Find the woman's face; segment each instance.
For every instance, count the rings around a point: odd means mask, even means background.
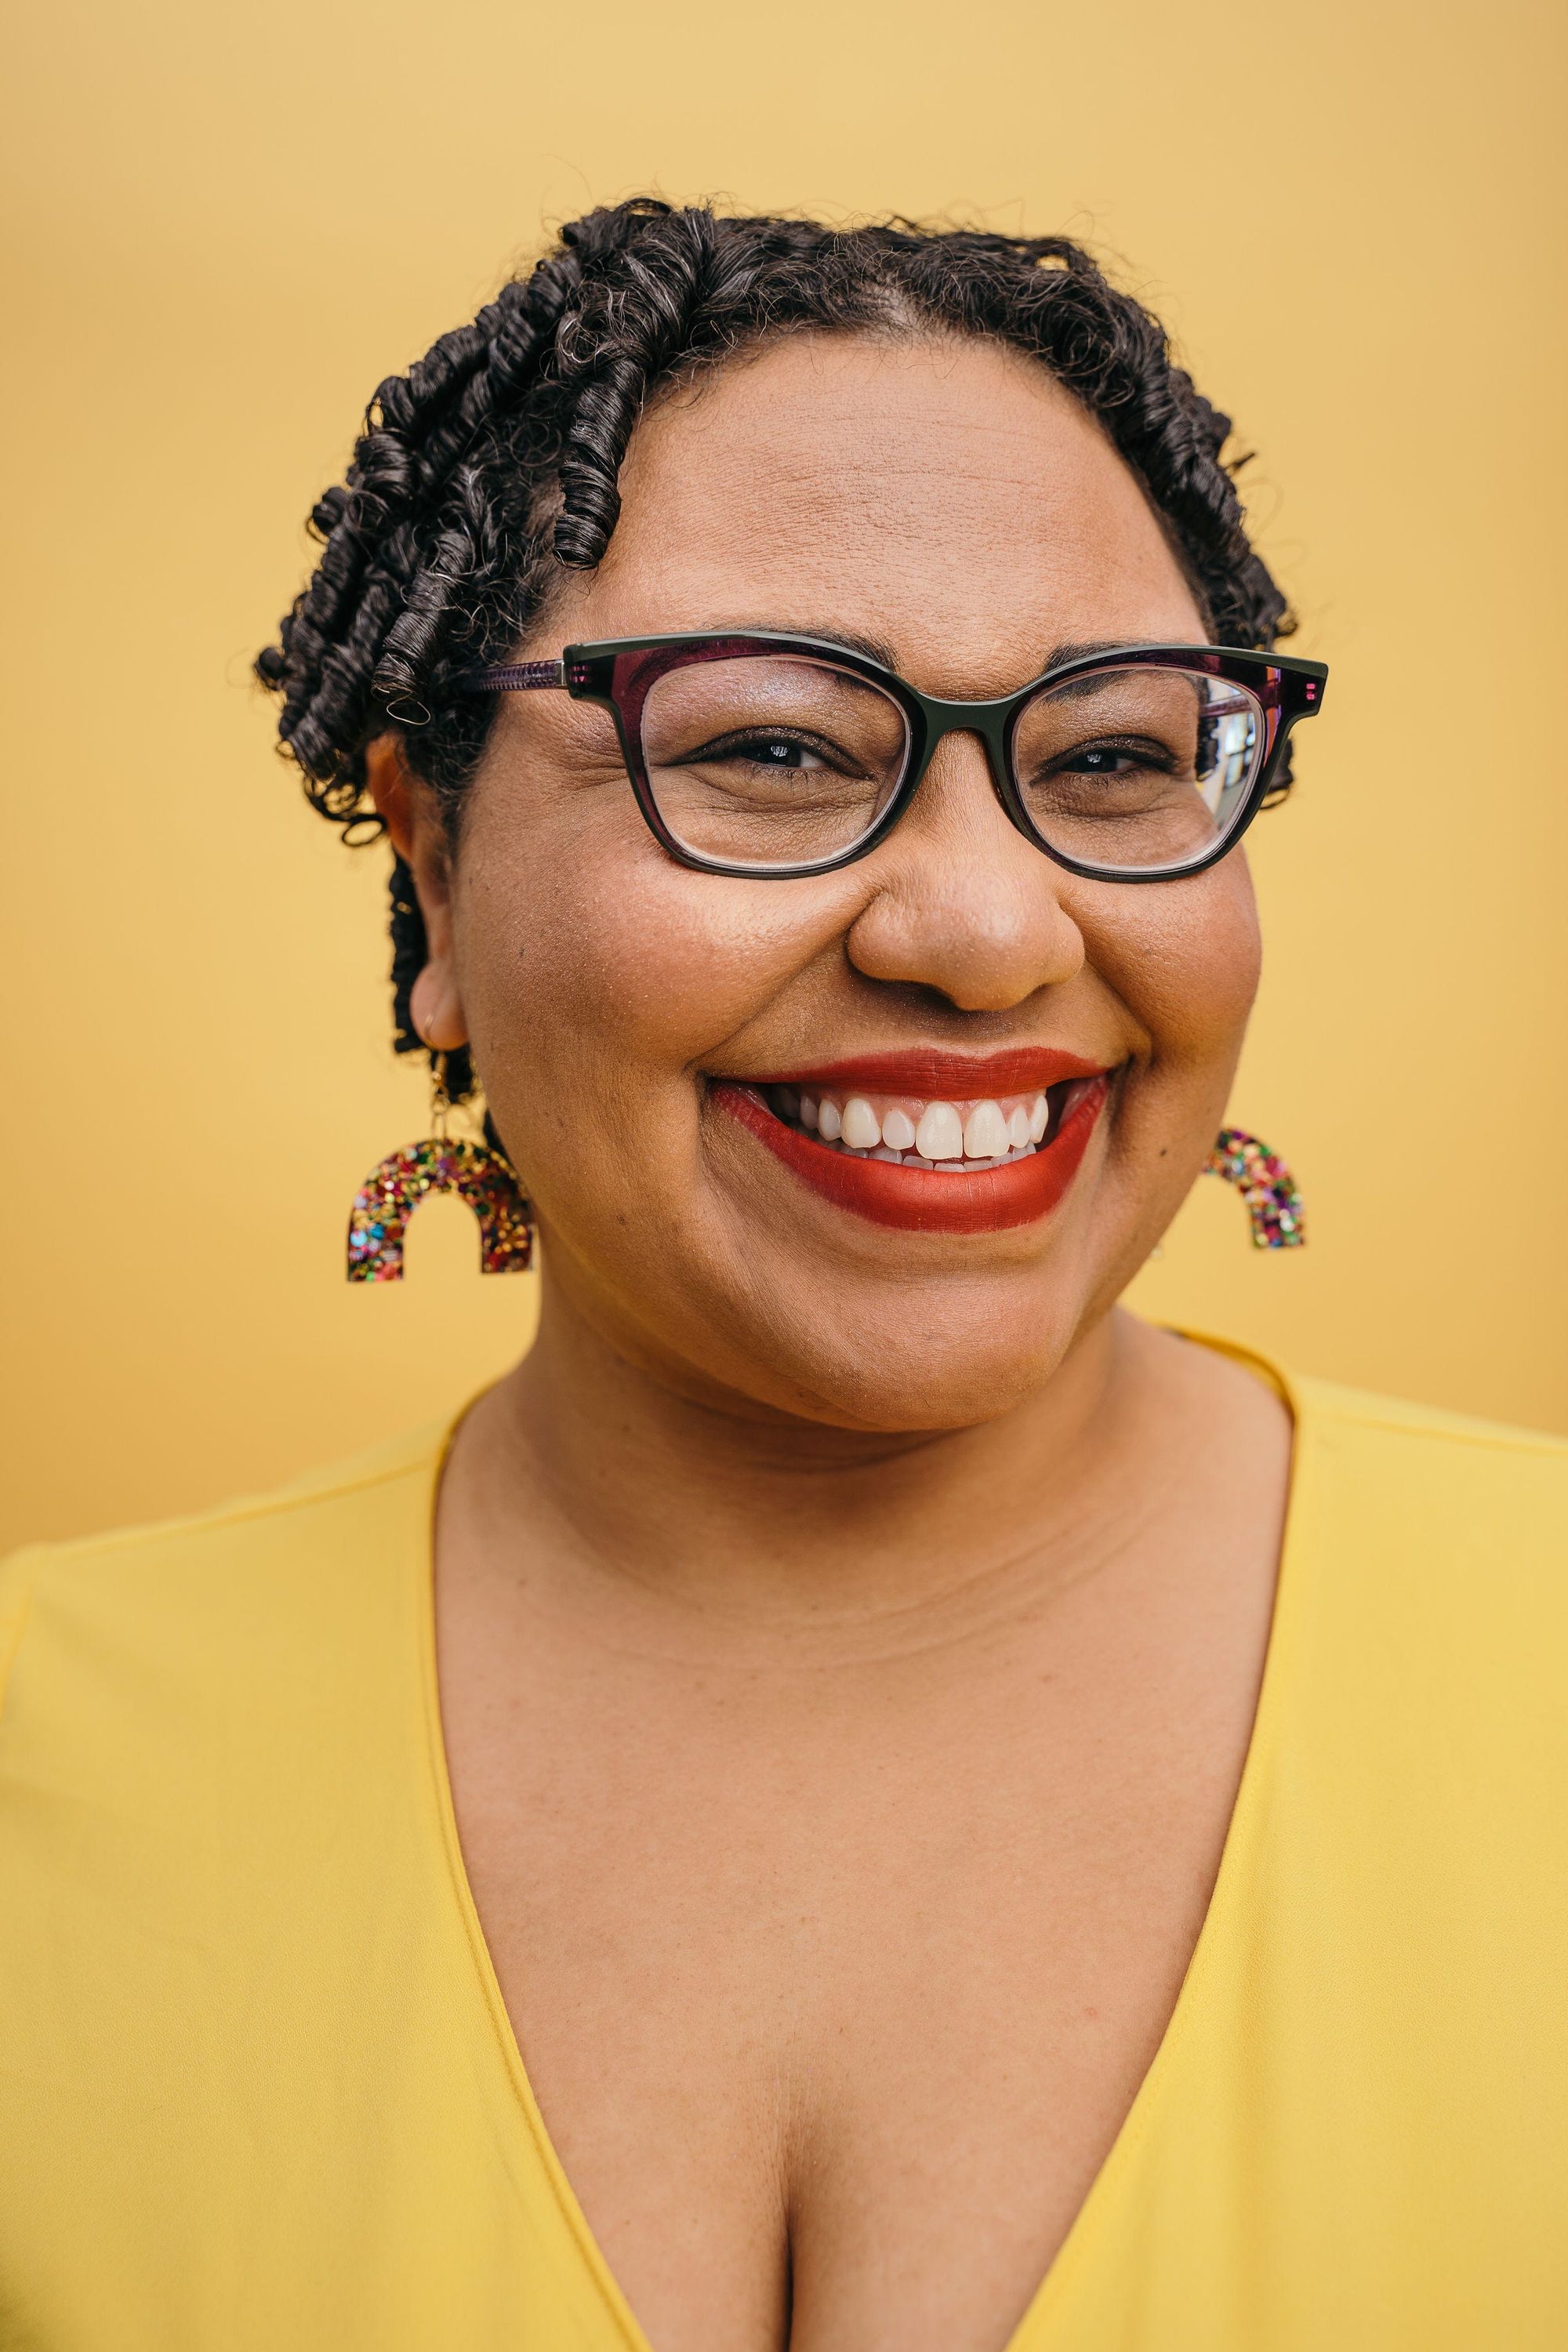
[[[1198,877],[1140,887],[1077,879],[1031,845],[1002,813],[977,736],[948,735],[900,826],[862,861],[811,879],[723,878],[688,870],[663,853],[637,813],[607,713],[548,692],[502,697],[447,880],[428,809],[417,814],[416,863],[434,950],[417,1001],[439,1043],[468,1031],[493,1117],[537,1206],[548,1279],[612,1344],[689,1395],[860,1429],[935,1430],[994,1417],[1043,1383],[1142,1261],[1198,1171],[1220,1123],[1259,968],[1254,899],[1239,853]],[[878,643],[912,684],[940,698],[996,697],[1041,673],[1060,646],[1140,640],[1203,642],[1205,624],[1144,496],[1104,435],[1039,367],[977,340],[900,344],[805,335],[780,341],[658,406],[637,428],[622,477],[623,516],[598,571],[570,576],[521,656],[554,656],[564,644],[674,631],[770,629]],[[994,1099],[1005,1122],[1054,1086],[1043,1171],[932,1174],[834,1153],[802,1127],[798,1097],[879,1120]],[[952,1148],[941,1114],[926,1140]]]

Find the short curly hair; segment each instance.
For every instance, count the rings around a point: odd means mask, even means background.
[[[278,731],[315,808],[361,840],[380,829],[364,794],[366,746],[390,729],[404,734],[407,759],[454,819],[493,718],[493,704],[452,691],[459,673],[508,656],[542,612],[563,568],[592,568],[603,556],[619,514],[618,473],[637,418],[655,394],[767,338],[805,330],[906,339],[933,332],[987,338],[1037,359],[1097,418],[1151,499],[1218,642],[1265,648],[1291,628],[1284,597],[1249,541],[1225,446],[1232,428],[1174,362],[1163,326],[1072,241],[892,223],[844,229],[796,218],[729,216],[641,196],[571,222],[534,268],[373,396],[344,482],[322,494],[309,520],[323,549],[313,575],[256,664],[258,677],[282,698]],[[395,859],[392,881],[395,1035],[399,1051],[419,1051],[408,995],[426,955],[423,926],[409,871]],[[448,1091],[468,1091],[467,1054],[445,1057]]]

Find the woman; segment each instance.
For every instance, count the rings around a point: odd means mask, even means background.
[[[1115,1306],[1215,1147],[1259,968],[1242,828],[1286,781],[1289,723],[1311,712],[1324,673],[1268,654],[1284,615],[1218,456],[1228,427],[1171,362],[1159,327],[1064,242],[731,219],[638,202],[578,222],[531,275],[377,395],[347,484],[317,507],[322,561],[260,667],[318,807],[392,838],[398,1025],[457,1097],[481,1085],[493,1150],[416,1154],[361,1198],[356,1272],[395,1273],[399,1220],[434,1171],[476,1191],[494,1261],[520,1255],[519,1171],[543,1246],[538,1343],[455,1427],[204,1520],[22,1559],[6,1585],[0,2300],[7,2344],[39,2347],[559,2346],[565,2352],[1154,2352],[1558,2345],[1568,2307],[1554,2218],[1563,2151],[1563,1723],[1552,1651],[1568,1491],[1560,1445],[1300,1381],[1237,1350],[1145,1328]]]

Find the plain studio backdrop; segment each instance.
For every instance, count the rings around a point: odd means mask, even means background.
[[[515,1355],[536,1312],[532,1278],[481,1280],[468,1212],[437,1201],[420,1214],[402,1288],[345,1285],[343,1220],[369,1164],[426,1127],[426,1080],[389,1048],[383,849],[350,855],[304,805],[247,670],[310,561],[301,518],[342,467],[369,393],[484,300],[563,218],[638,190],[847,218],[899,213],[1080,236],[1167,320],[1201,384],[1237,419],[1255,524],[1301,616],[1295,648],[1335,666],[1324,719],[1301,737],[1298,794],[1250,836],[1269,946],[1266,981],[1230,1114],[1289,1157],[1306,1192],[1312,1238],[1301,1255],[1252,1254],[1236,1196],[1202,1182],[1134,1296],[1144,1311],[1251,1340],[1300,1369],[1495,1417],[1565,1427],[1564,856],[1563,340],[1564,12],[1542,0],[1321,0],[1311,9],[801,0],[777,9],[609,1],[580,13],[522,4],[56,0],[11,24],[5,886],[12,1062],[5,1082],[5,1537],[64,1534],[187,1509],[288,1475],[447,1412]]]

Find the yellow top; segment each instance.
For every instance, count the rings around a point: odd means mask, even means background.
[[[0,2345],[15,2352],[647,2352],[550,2147],[492,1974],[458,1854],[438,1732],[431,1635],[429,1525],[442,1442],[432,1434],[277,1495],[177,1525],[22,1554],[0,1577]],[[1305,1382],[1287,1384],[1298,1427],[1292,1498],[1263,1696],[1215,1892],[1171,2025],[1112,2153],[1007,2352],[1556,2352],[1568,2343],[1567,1718],[1562,1673],[1568,1619],[1568,1445]]]

